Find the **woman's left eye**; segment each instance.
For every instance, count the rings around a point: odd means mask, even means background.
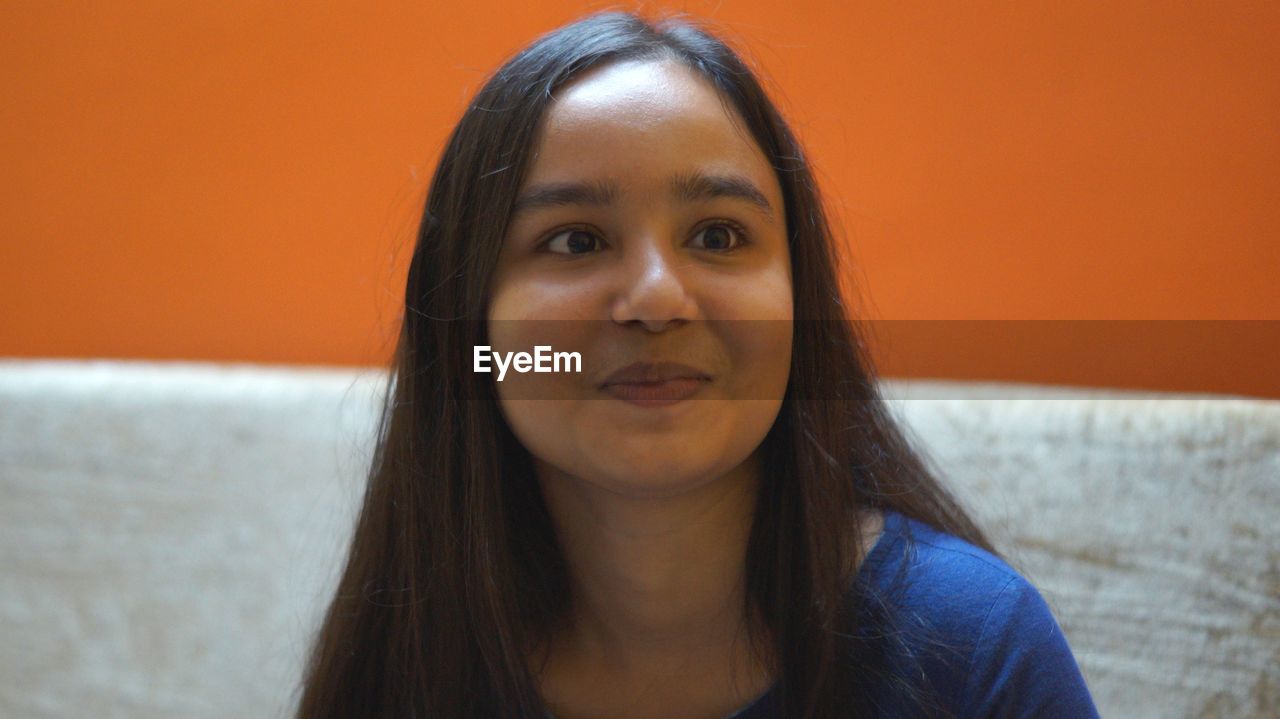
[[[746,244],[746,232],[736,224],[720,221],[701,230],[695,237],[704,237],[703,249],[725,252],[737,249],[742,245]]]

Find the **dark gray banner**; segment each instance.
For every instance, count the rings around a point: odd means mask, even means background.
[[[452,361],[488,383],[502,399],[620,400],[655,407],[687,400],[865,399],[874,396],[866,381],[870,375],[883,380],[873,385],[885,396],[929,398],[928,380],[934,380],[936,396],[1045,397],[1045,391],[1032,385],[1156,394],[1226,394],[1280,398],[1280,320],[881,320],[850,323],[801,320],[675,321],[658,326],[591,320],[518,320],[466,324],[462,320],[436,327]],[[967,387],[943,386],[964,381]]]

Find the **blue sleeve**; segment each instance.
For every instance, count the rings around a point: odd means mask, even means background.
[[[1019,575],[1009,579],[995,600],[985,619],[975,646],[964,687],[961,717],[1042,717],[1070,719],[1098,717],[1098,713],[1081,672],[1062,631],[1043,598],[1033,585]]]

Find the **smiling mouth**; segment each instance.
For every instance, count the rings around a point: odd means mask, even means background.
[[[711,380],[701,377],[684,377],[648,382],[642,381],[610,383],[601,388],[604,392],[618,399],[643,407],[654,407],[665,406],[677,403],[696,395]]]

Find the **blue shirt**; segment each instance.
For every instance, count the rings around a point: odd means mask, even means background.
[[[956,717],[1058,717],[1076,719],[1099,716],[1061,628],[1037,589],[999,558],[971,544],[892,511],[886,511],[883,533],[859,569],[859,578],[885,596],[902,623],[904,641],[891,658],[892,671],[903,677],[925,677],[942,709]],[[773,688],[726,719],[781,719]],[[877,713],[885,717],[921,716],[921,709],[895,702],[894,695],[886,691]]]

